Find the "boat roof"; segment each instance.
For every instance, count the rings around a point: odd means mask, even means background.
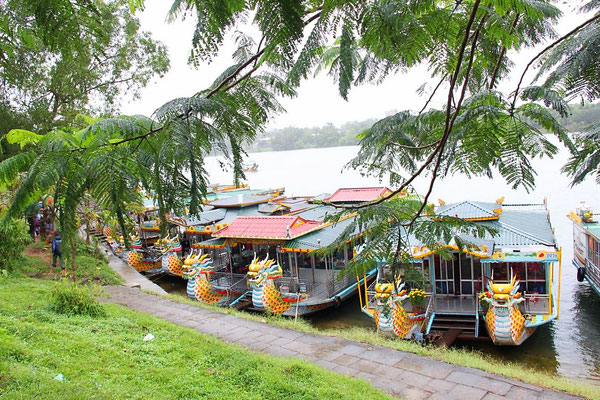
[[[324,205],[319,205],[312,208],[307,209],[303,211],[301,211],[295,214],[303,217],[303,218],[315,220],[324,221],[327,216],[334,215],[339,211],[335,207]]]
[[[347,219],[327,225],[321,229],[314,231],[285,243],[282,247],[282,251],[293,252],[307,252],[324,248],[335,242],[352,222],[353,218],[347,218]]]
[[[247,217],[238,217],[228,226],[214,233],[212,237],[231,238],[258,239],[267,239],[284,240],[296,238],[309,232],[320,228],[324,224],[320,221],[308,220],[298,216],[251,216]]]
[[[310,197],[297,197],[293,198],[286,198],[279,200],[270,201],[269,203],[265,204],[260,204],[258,207],[258,211],[265,214],[272,214],[280,211],[286,214],[291,213],[297,213],[307,209],[316,207],[316,205],[309,203]]]
[[[359,188],[341,188],[328,198],[326,200],[333,203],[343,203],[366,202],[377,200],[379,198],[388,196],[392,193],[390,189],[386,187],[361,187]]]
[[[479,225],[492,228],[496,230],[495,234],[486,231],[483,237],[479,238],[464,234],[456,235],[461,242],[473,245],[474,249],[472,253],[480,257],[490,257],[496,252],[508,252],[517,254],[521,251],[541,251],[558,248],[545,204],[504,204],[464,201],[458,203],[439,206],[435,216],[444,215],[455,216],[475,222]],[[407,239],[412,247],[412,253],[415,258],[423,258],[432,252],[421,242],[412,236]],[[453,239],[445,246],[457,249],[457,242]]]
[[[436,211],[437,215],[452,216],[467,220],[475,221],[480,220],[497,220],[502,209],[502,204],[471,201],[462,201],[462,202],[439,206]]]
[[[215,207],[241,207],[258,204],[266,203],[271,200],[280,196],[280,193],[284,190],[274,190],[260,193],[240,194],[228,197],[222,198],[218,198],[208,203]]]

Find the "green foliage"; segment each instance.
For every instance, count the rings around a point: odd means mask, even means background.
[[[6,139],[9,144],[19,144],[22,150],[27,144],[34,144],[38,143],[42,136],[30,131],[22,129],[12,129],[6,134]]]
[[[521,186],[528,190],[533,189],[535,182],[535,172],[530,161],[533,157],[552,156],[558,151],[545,135],[549,131],[556,134],[567,145],[572,146],[565,130],[547,110],[534,103],[526,103],[512,110],[509,100],[500,93],[491,91],[482,91],[466,99],[456,118],[453,130],[441,152],[437,176],[460,173],[470,176],[493,176],[494,168],[513,187]],[[379,121],[361,135],[361,149],[358,156],[348,165],[381,178],[390,173],[390,183],[397,186],[407,181],[425,162],[435,148],[439,147],[444,135],[446,116],[442,111],[433,110],[418,114],[401,112]],[[437,164],[425,164],[425,171],[433,171]]]
[[[3,223],[0,223],[0,270],[5,269],[9,271],[17,269],[23,258],[22,254],[26,247],[32,240],[24,221],[17,219],[18,220],[7,221]]]
[[[96,297],[100,294],[98,287],[94,286],[80,285],[73,283],[62,282],[54,285],[50,295],[50,310],[56,313],[68,315],[77,315],[93,317],[102,317],[106,315],[103,305],[99,303]]]
[[[29,123],[9,126],[9,128],[25,128],[43,133],[57,127],[71,125],[77,114],[85,110],[112,113],[118,109],[124,96],[136,97],[154,76],[163,76],[169,68],[169,61],[165,47],[152,39],[148,33],[140,31],[139,21],[131,15],[128,7],[123,2],[111,0],[103,1],[79,1],[59,0],[50,2],[33,0],[10,0],[0,3],[0,29],[3,33],[0,39],[0,78],[3,84],[0,90],[0,109],[23,116]],[[1,129],[0,137],[9,130]]]

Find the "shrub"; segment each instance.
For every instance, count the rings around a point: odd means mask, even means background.
[[[56,284],[51,293],[50,302],[50,309],[57,313],[69,315],[82,315],[96,317],[105,316],[105,310],[102,304],[96,299],[100,287],[89,285],[87,286],[64,282]]]
[[[21,220],[8,220],[0,223],[0,269],[13,270],[15,267],[23,258],[22,254],[26,247],[32,240],[28,232],[25,222]]]

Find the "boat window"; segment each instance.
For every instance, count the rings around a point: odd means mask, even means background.
[[[298,267],[301,268],[312,268],[311,262],[311,258],[310,254],[306,253],[296,253],[297,257]]]
[[[441,264],[441,260],[439,255],[435,255],[433,259],[434,265],[434,275],[436,279],[439,279],[441,276],[441,270],[440,268]]]
[[[461,294],[465,295],[468,294],[473,294],[473,287],[472,289],[473,284],[472,281],[463,281],[465,280],[461,281]]]
[[[537,281],[530,281],[528,282],[527,283],[527,292],[531,294],[544,294],[546,293],[545,286],[545,282]]]
[[[502,263],[493,263],[491,264],[492,274],[493,281],[498,283],[503,282],[508,282],[508,270],[507,263],[506,263],[500,262]]]
[[[454,294],[454,270],[453,272],[454,265],[453,263],[458,261],[453,259],[445,260],[440,257],[436,255],[434,258],[434,262],[436,263],[435,267],[436,293],[442,294]]]
[[[472,279],[471,260],[468,258],[466,253],[461,253],[460,257],[461,271],[461,279],[464,280],[468,280]]]
[[[521,292],[528,290],[526,284],[527,280],[526,267],[526,263],[521,262],[517,262],[515,263],[511,263],[510,262],[509,267],[514,275],[515,274],[518,281],[520,281],[520,287],[518,291]]]
[[[321,269],[325,270],[326,269],[325,256],[321,255],[315,255],[315,268],[317,269]]]
[[[343,249],[337,249],[334,254],[333,257],[333,262],[334,268],[339,269],[343,269],[345,266],[345,249],[341,248]]]
[[[483,287],[482,274],[482,266],[481,261],[478,257],[474,256],[472,258],[473,267],[473,271],[474,291],[477,293],[481,292]]]
[[[527,263],[527,279],[528,281],[535,280],[540,280],[545,281],[545,271],[544,264],[542,263],[538,263],[534,262],[532,263]]]

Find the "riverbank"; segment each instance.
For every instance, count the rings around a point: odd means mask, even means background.
[[[118,305],[105,305],[106,316],[98,318],[60,315],[50,311],[48,301],[52,286],[58,284],[48,280],[5,277],[0,280],[0,391],[5,398],[59,398],[64,399],[87,398],[106,399],[125,398],[138,399],[203,398],[236,399],[279,398],[312,399],[384,399],[388,397],[363,381],[347,378],[300,360],[276,358],[251,352],[238,346],[227,345],[217,339],[139,312],[132,311]],[[147,334],[152,334],[154,339],[143,341]]]
[[[160,297],[194,307],[201,308],[211,312],[228,315],[292,330],[310,335],[349,340],[357,343],[420,356],[431,361],[424,364],[415,361],[417,366],[413,368],[409,365],[408,370],[412,372],[423,373],[425,380],[440,378],[436,375],[432,376],[427,375],[427,370],[434,364],[440,361],[467,370],[474,375],[493,374],[494,378],[504,382],[512,382],[518,385],[520,381],[529,391],[533,386],[556,390],[587,398],[594,399],[600,398],[600,387],[525,367],[514,363],[504,363],[482,354],[464,349],[424,346],[414,342],[385,337],[365,328],[354,328],[318,330],[302,319],[296,320],[275,315],[253,314],[237,310],[205,305],[193,300],[184,298],[178,295],[158,296]],[[529,393],[532,397],[517,397],[520,398],[539,398],[535,393]],[[528,393],[524,390],[522,394]]]
[[[433,358],[453,364],[477,369],[518,379],[522,381],[560,390],[590,398],[600,398],[600,388],[588,384],[584,384],[554,375],[532,370],[515,364],[503,363],[487,358],[483,355],[465,350],[425,347],[412,342],[390,339],[375,334],[372,330],[361,328],[355,328],[339,330],[318,331],[304,321],[295,322],[294,320],[280,317],[246,313],[233,310],[207,306],[180,296],[168,295],[170,296],[160,296],[182,303],[186,307],[193,306],[192,310],[203,309],[227,317],[234,316],[262,323],[267,322],[274,326],[284,327],[297,331],[324,337],[342,338],[355,341],[373,346],[379,346]],[[114,268],[117,263],[122,261],[117,259],[109,265]],[[161,299],[149,300],[148,303],[155,303]],[[425,380],[435,378],[425,375]],[[424,369],[429,367],[425,364]],[[507,378],[498,377],[502,380]]]
[[[578,397],[472,368],[467,368],[411,353],[346,339],[278,327],[268,324],[266,319],[259,322],[164,298],[159,299],[154,295],[121,286],[106,287],[111,297],[108,301],[163,318],[176,324],[191,327],[203,333],[207,333],[230,343],[241,344],[252,349],[272,355],[305,359],[333,371],[367,380],[375,387],[391,394],[409,399],[472,399],[476,400],[498,398],[551,399],[555,398],[574,399]],[[594,398],[595,394],[587,392],[586,397]]]
[[[238,311],[230,309],[208,306],[178,295],[162,296],[164,298],[213,311],[259,322],[267,322],[272,325],[295,330],[301,332],[317,335],[341,338],[358,342],[428,357],[456,365],[475,369],[516,379],[525,382],[590,398],[600,398],[600,387],[562,377],[555,374],[551,374],[529,368],[513,363],[500,362],[482,354],[462,349],[425,346],[409,341],[399,340],[376,334],[371,330],[357,327],[323,331],[317,330],[301,319],[297,322],[291,319],[279,316],[269,316]]]

